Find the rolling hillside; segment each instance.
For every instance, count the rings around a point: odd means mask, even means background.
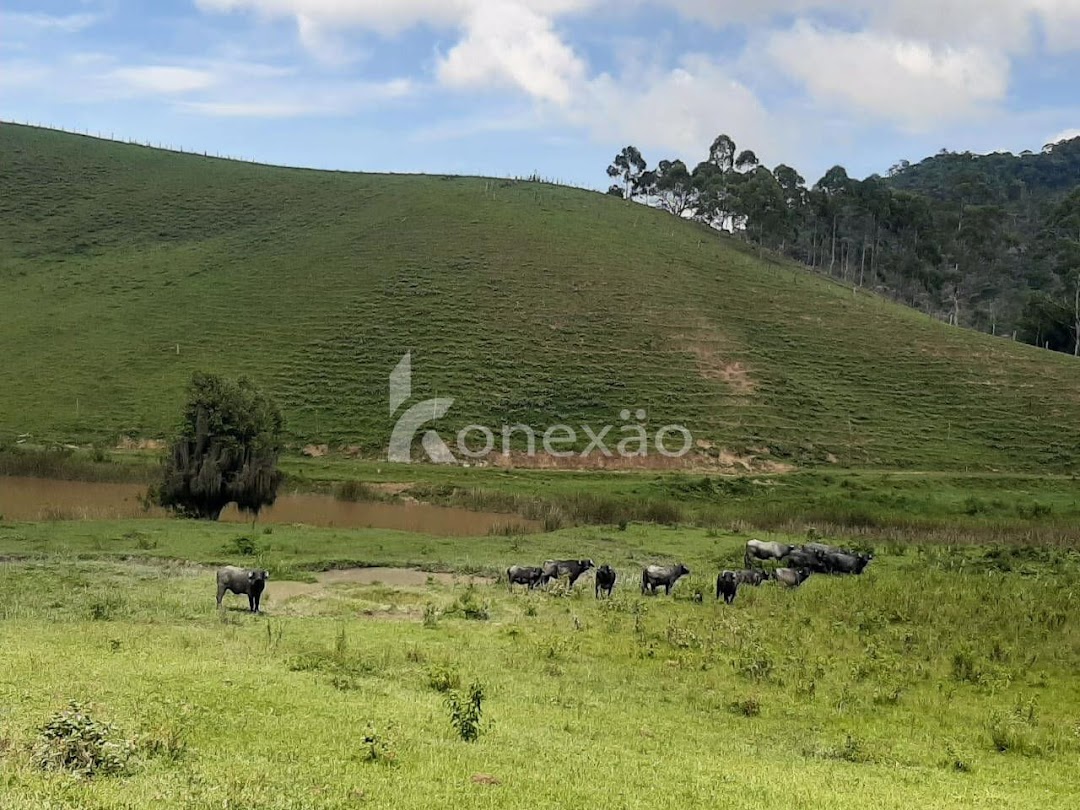
[[[456,177],[420,177],[318,172],[229,162],[6,124],[0,133],[0,445],[26,433],[39,440],[116,442],[120,434],[160,438],[178,418],[185,383],[194,369],[248,374],[281,398],[295,442],[357,445],[373,457],[384,451],[392,424],[386,378],[404,352],[413,351],[413,398],[455,397],[442,434],[469,424],[621,424],[620,410],[646,408],[651,426],[682,422],[716,451],[790,462],[948,469],[1074,469],[1080,454],[1080,365],[1074,359],[945,325],[788,265],[764,260],[735,241],[654,211],[599,194],[535,183]]]

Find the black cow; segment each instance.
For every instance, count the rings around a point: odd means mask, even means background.
[[[585,560],[548,560],[543,565],[543,574],[550,579],[558,580],[564,576],[568,577],[568,588],[572,588],[577,579],[586,572],[594,567],[594,562],[590,559]]]
[[[252,570],[231,566],[226,566],[217,571],[217,604],[219,609],[226,591],[248,596],[250,612],[258,613],[260,600],[270,574],[265,570]]]
[[[724,598],[726,604],[732,604],[736,596],[740,580],[739,574],[730,570],[726,570],[718,575],[716,583],[716,599]]]
[[[680,577],[691,574],[690,570],[680,563],[672,566],[665,566],[651,565],[643,569],[641,591],[643,595],[647,593],[655,594],[660,586],[664,586],[666,594],[670,594],[672,588]]]
[[[873,554],[853,554],[845,552],[832,552],[825,557],[825,563],[829,573],[851,574],[860,575],[873,558]]]
[[[507,577],[508,587],[511,591],[514,584],[518,584],[525,585],[529,591],[537,586],[546,584],[547,578],[544,574],[543,569],[539,567],[523,566],[513,565],[507,569],[506,573]]]
[[[797,568],[808,568],[813,571],[818,572],[828,572],[828,566],[823,553],[816,549],[805,546],[800,546],[792,549],[788,556],[788,561],[789,567]]]
[[[773,571],[773,577],[776,581],[789,588],[795,588],[802,584],[813,573],[807,568],[798,569],[790,568],[783,568]]]
[[[765,571],[753,569],[747,569],[735,573],[739,584],[745,584],[757,587],[769,579],[769,573]]]
[[[792,545],[776,542],[765,542],[753,539],[746,543],[744,558],[744,564],[746,568],[751,568],[754,560],[771,560],[782,561],[790,553]]]
[[[597,569],[595,575],[595,594],[596,598],[600,598],[602,592],[610,597],[611,593],[616,581],[616,572],[606,564]]]

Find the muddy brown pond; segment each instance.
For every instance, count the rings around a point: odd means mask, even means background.
[[[518,532],[536,531],[539,524],[516,515],[483,512],[419,503],[345,502],[328,495],[308,493],[282,493],[272,507],[263,510],[257,519],[260,524],[304,524],[314,526],[344,528],[384,528],[446,536],[479,536],[511,525]],[[157,507],[146,509],[142,501],[147,487],[141,484],[103,483],[0,476],[0,519],[33,521],[95,519],[164,518],[167,514]],[[250,523],[250,518],[229,507],[220,519],[227,522]]]

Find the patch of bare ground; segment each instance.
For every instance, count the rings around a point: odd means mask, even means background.
[[[724,383],[737,395],[746,396],[754,393],[757,386],[745,364],[741,361],[733,358],[724,346],[729,342],[713,327],[702,321],[688,333],[674,335],[673,339],[679,349],[689,352],[695,359],[699,375],[704,379]]]
[[[381,585],[397,588],[423,588],[431,582],[450,587],[459,584],[491,584],[495,581],[489,577],[470,575],[461,575],[442,572],[428,572],[416,569],[385,567],[358,568],[336,569],[315,574],[317,582],[311,583],[292,581],[271,581],[267,586],[267,599],[279,603],[297,597],[319,598],[325,596],[333,586],[346,585],[358,585],[362,586]]]

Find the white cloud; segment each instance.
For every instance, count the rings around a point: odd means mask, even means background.
[[[1027,0],[1041,15],[1044,33],[1049,47],[1056,51],[1069,51],[1080,48],[1080,0]]]
[[[764,154],[779,154],[783,133],[752,91],[735,78],[731,68],[702,55],[684,56],[678,67],[667,70],[652,68],[615,77],[603,74],[590,82],[570,112],[570,121],[586,128],[599,139],[620,141],[630,139],[642,149],[670,151],[687,161],[690,168],[703,157],[713,139],[721,132],[727,132],[738,142],[751,143]]]
[[[771,35],[766,44],[768,55],[783,72],[804,84],[815,99],[840,105],[912,128],[923,128],[942,120],[967,116],[1004,97],[1008,89],[1009,61],[997,52],[975,46],[933,46],[925,42],[870,32],[853,33],[819,28],[802,21],[789,30]]]
[[[1060,132],[1050,138],[1045,142],[1048,144],[1056,144],[1062,141],[1071,140],[1076,138],[1080,138],[1080,128],[1071,128]]]
[[[1051,46],[1062,50],[1080,46],[1080,2],[1076,0],[759,0],[751,4],[743,0],[640,0],[644,3],[672,8],[684,16],[719,27],[745,23],[764,24],[778,20],[824,13],[843,19],[850,28],[956,46],[967,44],[1012,52],[1025,51],[1033,47],[1036,27],[1044,31]]]
[[[570,101],[574,87],[585,75],[585,65],[553,30],[549,19],[516,2],[484,3],[470,14],[465,23],[466,35],[438,64],[437,73],[439,80],[446,85],[459,88],[494,85],[515,87],[540,100],[564,104]]]
[[[94,24],[101,18],[97,15],[88,13],[61,15],[53,15],[42,13],[0,12],[0,29],[10,36],[14,32],[51,32],[74,33],[82,30]]]
[[[122,83],[134,91],[155,94],[183,94],[207,88],[215,84],[217,80],[214,74],[208,71],[184,67],[161,65],[125,67],[115,69],[106,75],[106,79]]]
[[[362,28],[385,34],[393,34],[418,25],[439,28],[454,28],[463,26],[472,14],[485,7],[497,7],[508,2],[549,18],[586,9],[600,4],[605,0],[196,0],[197,5],[204,10],[222,12],[252,11],[268,17],[304,17],[316,24]]]
[[[401,99],[415,92],[415,85],[407,79],[395,79],[383,82],[340,82],[313,88],[300,84],[284,86],[277,84],[255,90],[236,87],[226,88],[209,99],[183,102],[178,106],[186,111],[214,117],[273,118],[286,118],[306,116],[336,116],[348,114],[371,105]]]

